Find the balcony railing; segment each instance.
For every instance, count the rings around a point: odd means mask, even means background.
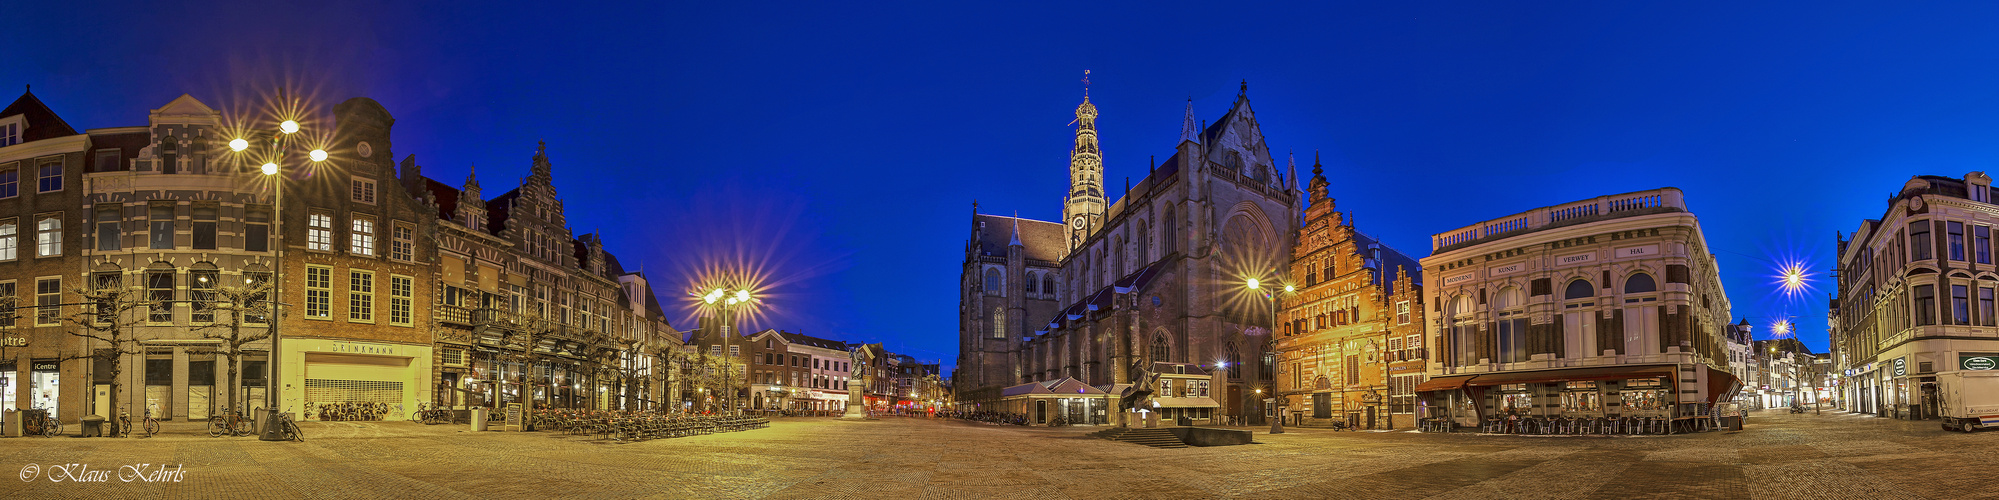
[[[1663,188],[1653,190],[1607,196],[1536,209],[1478,223],[1432,235],[1433,252],[1448,247],[1463,245],[1508,234],[1528,231],[1573,220],[1599,216],[1605,216],[1638,210],[1665,207],[1686,209],[1682,194],[1677,188]]]

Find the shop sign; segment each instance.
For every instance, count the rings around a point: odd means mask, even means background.
[[[1444,286],[1451,286],[1471,281],[1476,275],[1476,273],[1465,273],[1457,275],[1445,277],[1444,282]]]
[[[1655,244],[1633,247],[1618,248],[1614,251],[1616,259],[1620,259],[1649,256],[1657,256],[1659,253],[1659,246]]]
[[[1516,263],[1495,267],[1490,270],[1488,274],[1490,276],[1495,277],[1513,274],[1523,271],[1525,268],[1526,262],[1516,262]]]
[[[1906,357],[1902,357],[1893,359],[1892,368],[1892,375],[1896,377],[1901,377],[1906,376],[1907,372]]]
[[[1594,261],[1595,252],[1577,254],[1571,255],[1556,257],[1556,265],[1562,266],[1582,264]]]
[[[28,345],[27,339],[25,337],[15,336],[8,336],[6,337],[0,337],[0,346],[11,347],[24,347]]]
[[[334,342],[332,352],[359,354],[384,355],[399,355],[397,346],[374,344],[367,344],[340,342]]]
[[[37,361],[32,364],[32,371],[51,372],[59,371],[58,364],[53,361]]]
[[[1992,370],[1999,367],[1999,356],[1985,355],[1987,356],[1960,355],[1960,367],[1964,370]]]

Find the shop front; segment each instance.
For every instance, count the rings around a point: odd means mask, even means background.
[[[1069,425],[1099,425],[1108,423],[1108,410],[1114,406],[1113,396],[1099,388],[1090,386],[1072,378],[1063,378],[1055,380],[1023,384],[1005,388],[998,406],[999,411],[1026,415],[1030,425],[1064,424]]]
[[[1650,418],[1669,419],[1699,415],[1704,406],[1733,397],[1738,386],[1733,376],[1722,370],[1696,365],[1685,371],[1678,365],[1629,365],[1621,366],[1560,370],[1524,371],[1438,377],[1417,386],[1425,429],[1480,427],[1510,431],[1509,423],[1528,418]]]
[[[283,344],[286,367],[282,392],[285,411],[298,411],[303,408],[317,409],[334,404],[380,404],[386,406],[385,420],[402,420],[415,411],[418,402],[432,402],[430,378],[432,354],[431,346],[316,339],[286,339]]]

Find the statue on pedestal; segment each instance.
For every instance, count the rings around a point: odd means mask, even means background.
[[[867,409],[866,394],[874,384],[873,370],[869,369],[877,351],[881,351],[880,344],[866,344],[850,348],[851,376],[848,386],[849,398],[845,413],[840,418],[844,420],[871,420]]]

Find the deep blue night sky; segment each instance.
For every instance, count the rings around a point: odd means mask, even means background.
[[[1993,5],[1876,10],[1847,5],[1612,5],[1597,1],[1499,9],[1488,2],[1420,6],[1314,5],[1241,11],[1218,3],[1054,3],[1031,7],[958,8],[933,2],[855,7],[822,3],[734,10],[735,2],[513,5],[502,2],[452,6],[141,2],[80,8],[75,2],[34,0],[9,8],[11,49],[0,63],[0,85],[33,84],[35,93],[78,129],[144,125],[147,112],[183,93],[237,110],[283,83],[326,108],[353,95],[377,98],[397,117],[394,154],[416,154],[427,175],[457,185],[475,163],[486,191],[496,196],[526,176],[535,141],[545,139],[575,232],[606,231],[610,249],[666,289],[691,289],[699,269],[736,261],[756,264],[769,278],[764,325],[852,341],[882,341],[895,351],[949,364],[956,355],[957,278],[974,198],[987,212],[1057,219],[1082,71],[1090,68],[1110,187],[1144,174],[1149,155],[1170,155],[1189,96],[1203,119],[1219,117],[1244,79],[1270,145],[1307,163],[1321,150],[1340,209],[1353,212],[1362,229],[1415,256],[1428,255],[1428,235],[1518,211],[1606,194],[1672,186],[1683,189],[1720,261],[1736,317],[1748,317],[1763,339],[1776,317],[1796,316],[1807,344],[1822,352],[1834,231],[1852,231],[1911,175],[1993,170],[1999,149],[1999,37]],[[1808,259],[1820,292],[1789,302],[1774,294],[1774,264],[1783,255]],[[692,311],[682,308],[674,324],[690,328]]]

